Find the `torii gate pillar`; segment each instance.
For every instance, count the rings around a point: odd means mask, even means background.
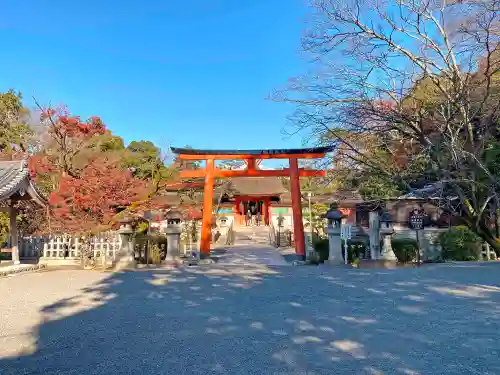
[[[301,257],[305,257],[305,244],[300,185],[300,177],[325,176],[325,171],[298,168],[298,158],[308,159],[321,158],[334,149],[327,147],[319,147],[306,149],[264,150],[201,150],[171,147],[172,152],[177,154],[181,160],[206,160],[205,170],[189,170],[181,171],[181,178],[205,178],[204,194],[203,217],[200,247],[200,252],[206,256],[210,254],[212,219],[214,178],[241,177],[289,177],[291,184],[294,236],[296,254]],[[289,159],[289,168],[278,170],[265,170],[257,169],[257,161],[264,159]],[[245,160],[248,167],[246,170],[223,170],[215,168],[215,160]]]
[[[302,215],[302,210],[301,197],[299,173],[298,162],[297,158],[290,158],[289,162],[290,170],[290,183],[291,187],[292,209],[293,218],[294,236],[294,240],[295,244],[296,254],[300,256],[305,256],[305,246],[304,229]]]
[[[214,160],[206,160],[205,182],[204,187],[204,196],[203,213],[201,233],[200,248],[200,252],[205,255],[208,255],[210,252],[211,234],[212,226],[212,219],[213,215],[212,212],[213,200],[214,178]]]

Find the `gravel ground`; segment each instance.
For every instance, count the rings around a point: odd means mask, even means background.
[[[218,266],[172,270],[147,270],[117,274],[66,270],[25,274],[0,279],[0,374],[256,374],[500,374],[500,289],[499,285],[500,263],[431,265],[418,269],[376,270],[354,270],[320,267]]]

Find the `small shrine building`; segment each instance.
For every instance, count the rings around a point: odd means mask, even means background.
[[[28,165],[28,159],[24,158],[20,160],[0,160],[0,212],[8,212],[10,221],[10,248],[1,249],[3,253],[7,251],[12,253],[12,260],[14,264],[20,263],[19,249],[18,245],[19,239],[18,239],[17,216],[19,212],[36,207],[42,208],[46,206],[46,201],[36,187],[31,177]]]

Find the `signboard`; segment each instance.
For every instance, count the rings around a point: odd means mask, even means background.
[[[411,229],[418,230],[422,230],[424,227],[424,221],[426,217],[426,215],[425,211],[417,209],[414,209],[414,210],[410,212],[408,222],[408,224]]]
[[[420,266],[420,244],[419,233],[424,227],[424,221],[427,215],[423,209],[414,209],[409,215],[408,224],[410,228],[416,231],[416,238],[418,245],[419,243],[416,254],[417,258],[417,266]]]
[[[234,213],[232,208],[219,208],[217,213],[220,214],[232,214]]]
[[[283,207],[279,207],[277,208],[272,208],[272,213],[277,215],[282,214],[288,215],[289,213],[289,208]]]

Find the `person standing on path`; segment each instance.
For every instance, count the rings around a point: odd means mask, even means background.
[[[246,224],[247,226],[251,225],[252,221],[252,214],[250,208],[247,210],[246,219]]]
[[[261,220],[261,213],[262,212],[258,211],[256,216],[256,220],[257,226],[260,226]]]

